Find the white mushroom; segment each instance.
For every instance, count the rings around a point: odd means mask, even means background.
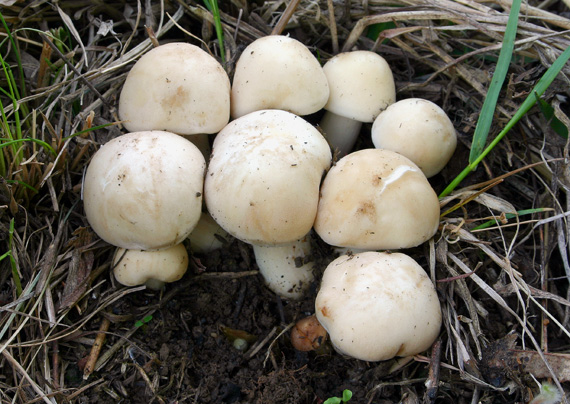
[[[254,111],[266,109],[276,109],[285,110],[300,115],[307,115],[318,111],[326,104],[329,94],[328,83],[322,68],[318,61],[304,44],[290,37],[274,35],[259,38],[250,44],[242,53],[236,65],[231,92],[231,117],[237,118]]]
[[[120,283],[126,286],[134,286],[146,284],[149,289],[157,290],[162,288],[166,282],[173,282],[181,279],[187,270],[189,259],[188,254],[185,248],[182,244],[177,244],[173,246],[162,250],[149,251],[139,250],[126,250],[122,248],[117,248],[113,260],[113,272],[116,280]]]
[[[202,212],[199,221],[190,234],[188,238],[190,242],[190,250],[194,253],[198,253],[203,254],[211,252],[222,247],[228,234],[211,216],[208,212]]]
[[[402,154],[417,164],[428,178],[440,172],[450,159],[454,152],[457,142],[457,137],[453,124],[444,111],[436,104],[427,100],[416,98],[412,98],[399,101],[391,105],[377,117],[373,124],[371,134],[373,143],[376,148],[388,149]]]
[[[309,235],[295,242],[283,245],[275,246],[265,246],[253,245],[256,262],[268,288],[283,298],[292,299],[298,299],[302,297],[314,278],[313,272],[314,264],[312,261],[304,261],[310,257],[311,248]]]
[[[374,361],[388,360],[396,356],[408,356],[417,354],[429,348],[439,334],[442,318],[440,306],[434,286],[422,267],[409,256],[399,253],[364,252],[351,256],[342,256],[332,261],[325,270],[315,304],[316,315],[319,322],[327,330],[334,348],[341,353],[361,360]]]
[[[395,101],[395,86],[392,73],[385,59],[376,53],[369,51],[355,51],[338,54],[331,59],[322,67],[329,83],[330,93],[328,101],[324,107],[327,111],[321,120],[320,125],[331,147],[339,150],[340,156],[344,156],[351,151],[363,122],[373,122],[379,113]]]
[[[87,219],[95,232],[106,242],[122,248],[147,250],[165,248],[179,243],[187,237],[195,226],[201,214],[205,161],[199,150],[190,142],[182,137],[172,133],[159,131],[129,133],[113,139],[100,148],[92,158],[85,175],[83,187],[84,207]]]
[[[416,246],[426,241],[434,235],[438,228],[439,220],[439,202],[437,196],[425,176],[415,164],[405,157],[392,151],[380,149],[364,149],[347,155],[339,160],[330,170],[323,181],[317,216],[314,227],[319,236],[327,243],[334,246],[373,250],[398,249]]]
[[[212,217],[231,235],[249,244],[272,245],[290,243],[302,238],[310,231],[316,216],[321,177],[331,164],[331,154],[328,144],[319,131],[300,117],[288,112],[277,110],[264,110],[254,112],[232,121],[216,136],[204,186],[206,205]]]
[[[198,47],[187,43],[169,43],[155,48],[144,55],[137,61],[128,74],[119,98],[119,116],[124,122],[125,127],[131,132],[149,130],[164,130],[183,135],[215,133],[225,126],[229,120],[230,82],[226,72],[217,60]]]

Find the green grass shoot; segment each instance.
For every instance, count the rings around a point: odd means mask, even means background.
[[[543,114],[547,121],[550,126],[557,134],[566,139],[568,138],[568,129],[556,116],[554,112],[554,108],[548,103],[544,100],[538,97],[536,97],[539,106]]]
[[[205,4],[208,9],[212,14],[214,19],[214,24],[219,44],[220,54],[221,60],[224,65],[226,61],[225,55],[225,51],[223,35],[223,28],[221,22],[221,18],[220,11],[218,5],[218,0],[203,0]]]
[[[499,56],[494,73],[477,122],[472,142],[469,159],[471,165],[480,155],[484,149],[492,122],[498,98],[511,62],[516,36],[521,0],[514,0],[512,4]]]
[[[502,139],[527,112],[536,104],[537,100],[548,88],[570,58],[570,46],[564,50],[564,51],[553,63],[544,74],[510,120],[503,129],[491,143],[480,153],[478,157],[465,168],[440,194],[440,198],[446,196],[452,192],[470,172],[474,170],[477,166],[494,148]]]
[[[337,404],[346,403],[351,399],[353,394],[351,390],[345,389],[342,394],[342,397],[331,397],[326,400],[325,400],[323,404]]]
[[[148,315],[143,318],[143,319],[135,321],[135,327],[140,327],[150,322],[153,318],[153,316],[151,315]]]
[[[516,213],[505,213],[504,218],[507,220],[517,217],[521,217],[527,215],[535,213],[539,213],[552,210],[550,209],[537,208],[533,209],[529,209],[517,211]],[[500,219],[492,219],[485,222],[471,229],[471,231],[480,230],[485,229],[494,225],[501,225]]]

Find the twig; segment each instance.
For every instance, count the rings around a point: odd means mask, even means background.
[[[83,379],[87,380],[91,374],[93,372],[102,347],[106,338],[106,333],[108,330],[110,325],[110,321],[104,316],[93,345],[86,366],[85,364]]]
[[[424,397],[424,403],[435,403],[438,391],[440,368],[442,343],[439,339],[433,344],[432,349],[428,378],[425,383],[426,387],[426,391]]]
[[[284,11],[279,20],[273,29],[270,35],[281,35],[287,24],[294,13],[300,2],[300,0],[291,0]]]
[[[327,4],[329,15],[329,26],[331,37],[332,45],[332,49],[334,54],[338,54],[339,50],[339,46],[337,29],[335,15],[334,5],[333,0],[327,0]]]

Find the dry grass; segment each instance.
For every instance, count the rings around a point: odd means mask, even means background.
[[[107,397],[120,399],[125,393],[104,376],[120,366],[138,326],[123,326],[158,311],[200,279],[186,278],[143,312],[115,315],[111,307],[142,288],[121,288],[108,276],[110,248],[91,232],[81,209],[81,181],[84,168],[99,145],[123,132],[116,111],[118,93],[130,66],[156,42],[182,40],[201,45],[217,56],[219,52],[211,14],[198,2],[180,0],[160,2],[114,1],[18,2],[1,10],[15,41],[8,41],[6,31],[0,29],[2,55],[13,73],[21,95],[15,104],[2,93],[4,139],[21,127],[21,136],[46,142],[24,142],[2,149],[6,166],[0,181],[0,255],[11,251],[0,263],[0,402],[80,402],[96,389],[105,390]],[[456,204],[456,209],[442,217],[440,231],[426,247],[410,251],[428,269],[440,295],[445,319],[439,348],[429,357],[416,356],[416,362],[427,362],[430,374],[417,379],[377,380],[359,402],[374,402],[388,386],[404,386],[392,392],[394,400],[405,396],[429,403],[432,392],[451,402],[526,402],[539,390],[530,373],[540,380],[550,379],[560,389],[568,379],[570,362],[555,354],[568,352],[570,339],[570,259],[568,255],[570,196],[567,141],[554,132],[538,109],[533,109],[464,185],[469,186],[442,200],[443,211]],[[398,98],[422,97],[440,104],[453,119],[461,141],[456,160],[432,184],[440,191],[466,164],[470,140],[489,84],[507,20],[510,1],[430,0],[372,0],[357,2],[301,0],[291,16],[283,18],[286,0],[257,3],[234,0],[220,3],[227,50],[226,70],[230,74],[241,49],[256,38],[270,34],[281,18],[285,31],[305,43],[323,62],[339,50],[366,49],[378,51],[391,63],[397,82]],[[500,98],[491,135],[496,135],[513,114],[545,70],[570,44],[570,10],[561,2],[533,1],[523,4],[512,66]],[[116,336],[103,348],[92,365],[93,375],[82,384],[69,386],[70,358],[59,354],[61,346],[87,354],[98,336]],[[553,106],[556,117],[568,126],[569,65],[543,98]],[[169,393],[142,368],[136,370],[158,402],[168,402]],[[58,40],[42,32],[61,27],[60,38],[70,46],[59,51],[47,45]],[[542,212],[507,219],[507,213],[542,207]],[[498,218],[498,224],[478,231],[473,228],[491,218]],[[371,32],[382,23],[388,24],[376,39]],[[20,86],[17,52],[21,61],[24,86]],[[0,74],[3,89],[9,89],[6,74]],[[534,368],[522,366],[532,359]],[[512,334],[515,342],[506,344]]]

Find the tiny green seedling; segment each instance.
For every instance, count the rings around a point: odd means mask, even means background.
[[[135,322],[135,327],[140,327],[148,323],[152,320],[153,316],[151,315],[147,315],[142,319]]]
[[[342,398],[340,397],[331,397],[326,400],[325,400],[323,404],[334,404],[347,403],[352,397],[352,391],[347,389],[345,389],[342,394]]]
[[[546,382],[541,384],[540,390],[540,394],[535,397],[529,404],[554,404],[558,403],[561,399],[561,395],[557,387],[549,383]]]

